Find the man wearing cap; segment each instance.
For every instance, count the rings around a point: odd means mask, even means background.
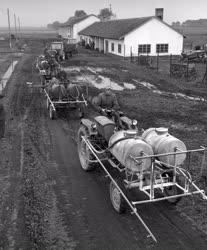
[[[120,107],[119,106],[116,96],[112,91],[110,87],[107,87],[104,92],[102,92],[97,96],[92,99],[92,104],[95,109],[102,114],[105,115],[109,116],[109,113],[108,115],[107,110],[111,110],[112,111],[109,118],[113,118],[114,116],[115,122],[118,125],[120,125],[120,121],[118,111]]]
[[[4,107],[2,103],[0,103],[0,140],[3,136],[4,138],[5,126],[5,111]],[[4,98],[3,97],[2,93],[1,95],[0,93],[0,99]]]
[[[119,109],[119,105],[115,94],[112,92],[110,87],[107,87],[104,92],[101,92],[97,97],[93,98],[92,103],[96,110],[98,110],[101,114],[104,109],[118,110]]]

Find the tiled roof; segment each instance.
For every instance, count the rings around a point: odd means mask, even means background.
[[[116,39],[120,39],[125,35],[134,29],[139,27],[151,19],[153,17],[142,17],[144,18],[140,18],[122,19],[109,21],[101,22],[96,22],[88,27],[79,32],[80,35],[86,35],[99,37],[106,38]]]
[[[179,32],[174,29],[169,25],[161,20],[154,16],[149,16],[151,17],[134,18],[128,19],[121,19],[109,21],[101,22],[96,22],[84,29],[79,32],[80,35],[85,35],[98,37],[105,38],[116,39],[121,39],[127,34],[133,30],[140,27],[141,26],[150,20],[154,18],[158,20],[172,29],[179,33]]]

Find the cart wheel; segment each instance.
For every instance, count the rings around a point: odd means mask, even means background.
[[[51,120],[52,120],[56,119],[57,115],[56,116],[56,111],[54,110],[53,109],[51,105],[49,105],[49,116]]]
[[[78,152],[81,166],[84,171],[89,171],[93,169],[94,169],[94,163],[93,163],[89,161],[92,157],[92,152],[91,154],[90,150],[82,138],[82,136],[88,136],[88,132],[85,126],[81,125],[78,132]]]
[[[125,212],[126,210],[126,203],[123,197],[118,189],[114,183],[114,182],[111,181],[110,184],[110,196],[111,202],[113,206],[116,211],[116,212],[120,213],[120,214]],[[118,179],[115,179],[116,182],[123,191],[123,181]]]

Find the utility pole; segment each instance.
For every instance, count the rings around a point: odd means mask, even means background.
[[[12,48],[11,39],[11,31],[10,22],[10,18],[9,9],[7,8],[8,24],[9,32],[9,44],[10,50]]]
[[[18,16],[18,20],[19,32],[19,38],[20,36],[20,18]]]
[[[17,39],[17,30],[16,19],[16,15],[14,13],[14,19],[15,27],[15,31],[16,41]]]

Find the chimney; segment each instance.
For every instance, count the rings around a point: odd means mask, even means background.
[[[163,8],[156,8],[155,11],[155,15],[156,17],[161,19],[162,20],[163,20],[163,16],[164,10]]]

